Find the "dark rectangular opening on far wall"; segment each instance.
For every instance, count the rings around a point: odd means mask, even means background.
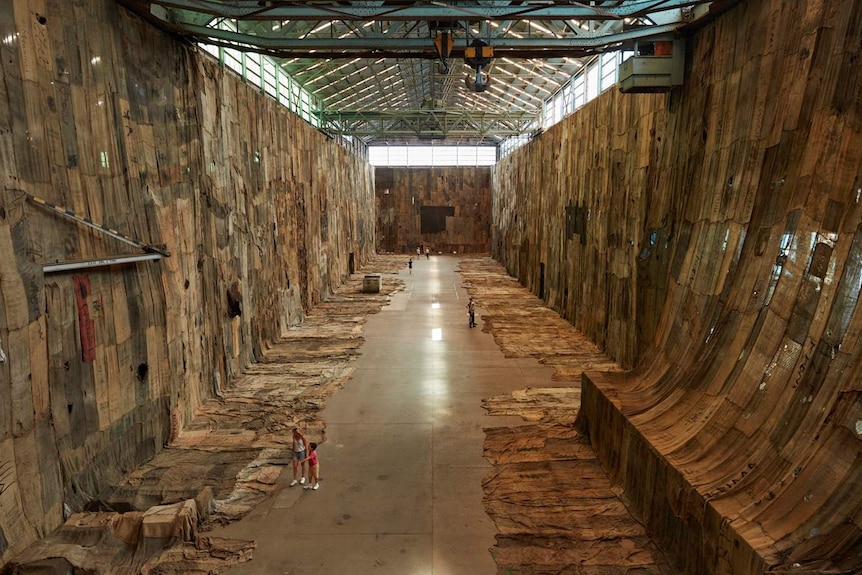
[[[577,235],[580,237],[580,243],[586,246],[586,222],[589,211],[585,207],[569,205],[565,207],[566,225],[566,237],[570,239]]]
[[[421,206],[420,210],[421,224],[421,234],[442,232],[446,230],[446,217],[454,216],[455,208],[451,206]]]

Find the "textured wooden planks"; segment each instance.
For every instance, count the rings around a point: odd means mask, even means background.
[[[132,17],[117,5],[96,0],[15,2],[0,14],[0,22],[16,39],[1,44],[3,81],[0,86],[0,170],[7,184],[0,196],[0,252],[6,265],[0,266],[0,347],[8,358],[0,367],[0,437],[32,442],[32,429],[38,429],[42,467],[24,471],[16,480],[35,483],[37,474],[50,489],[34,490],[41,500],[28,502],[23,515],[18,507],[3,508],[19,519],[0,522],[2,558],[37,532],[46,532],[59,523],[63,502],[76,511],[124,471],[153,456],[165,442],[175,414],[176,429],[283,332],[278,293],[285,288],[293,293],[295,322],[348,278],[349,257],[359,266],[374,250],[373,173],[362,158],[321,134],[211,61]],[[128,246],[21,202],[25,190],[149,243],[164,243],[172,257],[156,262],[83,271],[91,288],[85,301],[92,327],[85,321],[88,362],[82,360],[81,331],[71,274],[42,278],[42,263],[126,254]],[[227,291],[235,284],[242,297],[243,315],[227,317]],[[322,210],[332,212],[327,225],[321,226]]]
[[[178,429],[169,446],[125,475],[111,474],[112,485],[87,506],[92,512],[75,514],[61,528],[12,559],[17,570],[36,569],[55,556],[80,569],[98,564],[102,570],[149,569],[163,573],[184,573],[202,568],[215,569],[223,559],[238,559],[219,546],[211,547],[199,532],[214,524],[238,520],[271,494],[284,466],[290,466],[290,433],[294,426],[302,427],[307,436],[322,444],[326,439],[325,423],[317,416],[328,398],[351,379],[351,363],[362,344],[362,326],[368,314],[377,313],[387,302],[391,294],[403,288],[403,282],[390,275],[384,277],[380,294],[362,293],[362,275],[355,275],[278,341],[268,346],[257,364],[250,366],[219,397],[208,400],[183,430]],[[166,545],[141,545],[136,537],[173,529],[174,508],[193,505],[204,515],[187,517],[181,539],[164,537]],[[403,256],[374,258],[367,271],[390,274],[403,267]],[[121,439],[125,449],[141,449],[153,432],[145,430],[130,438],[126,433]],[[245,553],[240,559],[248,560],[254,542],[241,542]],[[118,515],[95,512],[103,509],[134,510]],[[39,503],[33,492],[22,503]],[[78,457],[80,452],[68,450],[65,457]],[[147,525],[146,517],[165,519]],[[102,537],[104,527],[115,537]],[[88,532],[99,541],[86,540]],[[144,525],[135,527],[143,515]]]
[[[491,168],[394,168],[376,167],[375,172],[375,185],[377,232],[380,252],[405,253],[414,254],[418,246],[428,247],[432,252],[456,253],[486,253],[490,250],[489,219],[491,200]],[[421,211],[423,207],[445,207],[452,208],[452,215],[445,218],[445,230],[423,233],[421,226]]]
[[[845,126],[859,124],[859,109],[837,110],[828,106],[836,87],[823,80],[842,81],[828,71],[858,49],[857,30],[842,20],[860,21],[859,4],[810,1],[791,4],[767,2],[729,13],[698,35],[710,45],[742,46],[743,22],[759,22],[765,53],[746,54],[737,47],[736,61],[761,58],[771,71],[760,84],[781,79],[779,92],[760,92],[772,126],[769,133],[754,131],[760,124],[757,108],[752,128],[720,111],[722,135],[706,138],[706,153],[722,155],[723,142],[746,142],[751,151],[727,156],[727,167],[712,171],[707,159],[702,188],[694,190],[686,213],[704,221],[731,215],[738,224],[735,256],[716,267],[723,245],[719,227],[694,221],[689,241],[679,244],[671,276],[679,286],[670,288],[655,342],[638,370],[623,377],[590,374],[584,385],[582,418],[601,457],[651,531],[665,543],[680,542],[676,568],[689,573],[757,573],[769,571],[852,572],[858,570],[862,531],[846,519],[858,515],[859,501],[847,483],[859,474],[860,439],[835,423],[837,413],[862,415],[858,397],[840,392],[854,376],[857,305],[859,258],[855,256],[860,211],[855,196],[861,165],[846,166],[847,137],[862,142],[859,129],[848,131]],[[727,70],[727,61],[697,41],[692,72]],[[742,176],[743,190],[722,175],[741,161],[753,176]],[[717,77],[712,95],[720,109],[733,103]],[[649,488],[663,483],[678,486],[683,497]],[[754,85],[743,77],[758,67],[745,66],[740,83]],[[696,295],[722,294],[720,303]],[[679,513],[681,508],[703,512]]]
[[[577,379],[583,369],[596,368],[614,370],[619,368],[590,342],[512,279],[499,264],[487,258],[463,259],[459,268],[466,285],[481,307],[484,326],[508,357],[533,357],[556,370],[553,378],[572,383],[565,387],[531,388],[483,400],[483,406],[491,415],[518,415],[534,424],[512,427],[486,428],[484,455],[495,466],[483,481],[486,509],[498,528],[497,545],[491,550],[500,572],[594,574],[669,573],[665,559],[646,534],[643,525],[633,519],[597,459],[587,437],[579,434],[572,426],[581,400]]]
[[[862,531],[858,526],[859,503],[847,482],[859,474],[860,433],[848,434],[838,420],[862,421],[858,388],[859,308],[859,182],[862,177],[862,111],[856,103],[860,92],[858,61],[862,8],[858,2],[814,0],[790,3],[769,0],[739,5],[692,35],[687,85],[666,97],[605,94],[506,160],[494,171],[500,194],[494,205],[494,252],[514,274],[624,365],[638,367],[629,376],[590,375],[581,412],[598,452],[637,513],[664,545],[678,547],[677,570],[690,573],[759,573],[763,570],[858,571]],[[542,236],[559,234],[564,204],[588,209],[593,219],[559,251]],[[562,137],[573,137],[570,160],[548,162]],[[601,150],[605,140],[593,135],[609,121],[614,149],[609,159]],[[579,190],[597,186],[602,191],[582,201]],[[538,199],[528,192],[541,183],[545,192]]]
[[[569,426],[551,423],[556,417],[552,415],[545,423],[508,428],[486,429],[485,454],[496,468],[483,479],[486,509],[498,527],[497,544],[492,551],[499,570],[523,573],[621,574],[626,573],[669,573],[663,556],[647,537],[643,525],[632,519],[627,509],[612,488],[610,481],[590,448],[588,439],[581,436]]]

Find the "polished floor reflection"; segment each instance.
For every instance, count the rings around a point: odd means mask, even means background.
[[[486,416],[481,406],[482,398],[530,386],[552,386],[551,371],[533,360],[504,358],[489,334],[468,327],[467,296],[457,272],[458,258],[440,256],[414,261],[412,274],[398,274],[408,284],[381,313],[369,317],[365,329],[365,341],[351,381],[330,400],[321,414],[327,425],[327,440],[319,448],[321,482],[317,492],[288,486],[290,473],[284,474],[275,495],[243,520],[218,531],[214,535],[256,539],[257,545],[252,562],[233,567],[228,573],[257,574],[347,574],[415,575],[494,574],[497,570],[488,549],[494,544],[495,528],[482,506],[482,480],[491,468],[483,454],[484,427],[520,424],[519,418]],[[482,311],[479,307],[476,320],[481,328]]]

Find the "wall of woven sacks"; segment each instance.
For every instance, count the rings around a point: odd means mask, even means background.
[[[375,172],[377,235],[380,252],[403,253],[415,253],[418,246],[422,252],[426,248],[435,253],[488,253],[490,244],[491,168],[463,167],[407,168],[376,167]]]
[[[65,511],[76,511],[99,494],[102,487],[158,452],[204,400],[221,392],[231,378],[340,283],[375,250],[373,173],[365,160],[319,132],[204,55],[154,29],[107,0],[52,2],[13,0],[10,10],[1,10],[0,83],[0,463],[0,559],[59,525]],[[44,264],[139,254],[143,251],[56,213],[29,199],[28,194],[171,254],[164,259],[43,274]]]
[[[610,90],[502,162],[494,172],[493,252],[515,276],[633,372],[622,375],[586,373],[579,422],[630,508],[661,547],[673,553],[675,572],[691,574],[858,571],[860,530],[851,518],[858,516],[862,425],[859,279],[862,275],[862,243],[858,232],[862,216],[862,76],[859,65],[862,5],[851,0],[766,1],[739,3],[687,37],[685,85],[667,94],[629,95]]]

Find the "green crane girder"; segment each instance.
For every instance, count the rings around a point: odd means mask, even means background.
[[[385,111],[321,111],[316,114],[321,123],[321,129],[334,135],[365,136],[409,136],[423,138],[454,137],[484,137],[489,136],[502,137],[522,135],[540,120],[539,112],[517,112],[499,113],[472,111],[435,110],[421,109],[417,110]]]
[[[695,8],[706,10],[712,4],[723,6],[739,0],[623,0],[615,2],[565,2],[515,3],[508,0],[429,2],[339,2],[333,1],[297,2],[282,0],[115,0],[120,4],[172,32],[212,44],[263,53],[274,57],[324,59],[364,57],[437,58],[433,43],[428,37],[407,35],[398,25],[451,26],[466,29],[476,23],[482,23],[488,39],[498,54],[516,58],[582,57],[640,40],[663,39],[688,23],[683,11]],[[500,34],[487,28],[488,23],[505,23],[519,20],[558,23],[568,31],[560,37],[545,33],[525,36]],[[349,32],[319,36],[309,29],[319,22],[340,23]],[[615,29],[582,30],[572,21],[619,22]],[[463,57],[463,51],[472,39],[456,36],[452,58]],[[280,27],[283,22],[306,23],[291,33]],[[235,22],[233,31],[212,24],[224,20]],[[645,24],[639,19],[651,19],[653,24]]]
[[[654,42],[675,39],[686,27],[732,6],[741,0],[575,0],[565,1],[524,0],[443,0],[434,2],[313,0],[305,3],[292,0],[114,0],[160,28],[204,45],[232,70],[242,61],[241,75],[246,78],[246,59],[252,64],[247,77],[263,90],[275,84],[278,99],[290,91],[289,100],[299,107],[296,87],[304,91],[300,114],[314,116],[314,124],[329,134],[361,137],[367,141],[391,138],[456,138],[501,139],[535,133],[541,126],[541,115],[550,97],[556,98],[574,76],[594,67],[601,53],[637,50]],[[469,78],[479,70],[465,69],[465,48],[479,38],[494,49],[493,60],[485,71],[495,82],[478,97],[470,88]],[[451,35],[452,49],[443,59],[435,47],[435,38],[444,31]],[[273,62],[277,71],[290,77],[289,87],[273,82]],[[603,68],[598,84],[604,84],[612,74]],[[272,61],[248,56],[260,54]]]
[[[323,58],[330,59],[364,57],[438,58],[433,43],[424,38],[399,38],[367,36],[356,38],[269,38],[247,33],[216,29],[200,25],[184,24],[181,28],[184,35],[227,47],[242,47],[271,56],[285,58]],[[596,53],[611,46],[642,40],[671,39],[674,32],[684,24],[675,23],[665,25],[644,27],[611,34],[590,34],[568,38],[493,38],[493,45],[497,55],[519,58],[579,57]],[[455,38],[452,58],[463,57],[465,47],[469,45],[468,39]]]
[[[304,20],[308,21],[349,20],[366,22],[372,20],[401,21],[480,21],[522,19],[542,21],[574,19],[613,20],[642,17],[654,12],[671,10],[709,3],[713,0],[626,0],[607,7],[588,2],[520,4],[505,0],[488,0],[480,4],[468,1],[402,3],[398,2],[359,2],[355,3],[333,2],[298,2],[273,0],[262,2],[258,0],[233,0],[229,2],[213,0],[121,0],[123,4],[157,5],[170,9],[242,20]]]

